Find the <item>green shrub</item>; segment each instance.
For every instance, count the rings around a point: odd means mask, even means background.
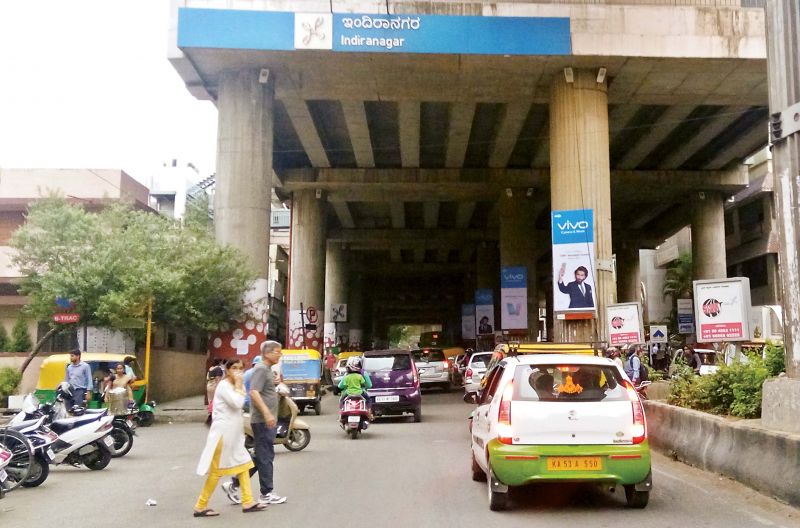
[[[0,370],[0,402],[4,401],[6,397],[16,393],[22,378],[22,374],[17,369],[8,367],[2,367]]]
[[[24,318],[20,316],[15,323],[11,333],[10,348],[12,352],[29,352],[33,349],[33,344],[29,335],[27,322]]]
[[[655,369],[651,366],[649,356],[648,354],[643,354],[641,358],[642,363],[645,365],[648,371],[648,377],[649,381],[660,381],[664,379],[664,375],[663,372]]]
[[[696,404],[698,388],[700,377],[695,375],[694,370],[689,367],[680,358],[675,362],[676,368],[675,374],[670,383],[670,389],[666,399],[669,404],[690,408],[696,408]]]
[[[774,377],[785,371],[785,349],[783,343],[775,343],[770,341],[766,343],[765,352],[765,363],[770,376]]]
[[[9,338],[4,325],[0,322],[0,352],[6,352],[10,350]]]

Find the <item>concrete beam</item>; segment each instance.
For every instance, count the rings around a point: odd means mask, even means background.
[[[709,120],[693,138],[684,143],[661,162],[661,166],[666,169],[677,169],[697,152],[738,119],[750,108],[746,106],[728,106],[721,109],[717,116]]]
[[[398,105],[399,134],[401,157],[401,162],[403,167],[419,167],[420,161],[420,103],[417,101],[400,101]]]
[[[405,223],[405,208],[403,202],[396,201],[392,201],[390,204],[391,224],[393,229],[404,229],[406,224]]]
[[[455,224],[456,228],[468,228],[475,210],[476,204],[475,202],[462,202],[458,204],[456,214],[456,220]]]
[[[472,267],[469,263],[405,263],[401,262],[369,261],[368,262],[357,260],[351,266],[352,271],[372,276],[377,276],[383,278],[390,276],[394,277],[399,276],[445,275],[455,275],[470,271]]]
[[[366,115],[365,107],[363,101],[342,101],[341,103],[350,139],[358,167],[374,167],[375,165],[373,152]]]
[[[440,202],[436,201],[437,202],[425,202],[424,205],[423,217],[424,219],[424,229],[434,229],[437,227],[439,220]]]
[[[506,167],[508,163],[525,122],[531,106],[530,100],[529,101],[515,102],[506,104],[497,132],[496,138],[490,155],[488,165],[493,168],[501,168]]]
[[[609,141],[610,145],[613,145],[615,140],[626,130],[641,106],[636,104],[617,104],[609,113]]]
[[[746,167],[742,166],[730,170],[700,171],[637,171],[617,170],[611,171],[611,181],[612,189],[622,190],[623,188],[642,189],[652,193],[655,189],[663,189],[668,190],[672,193],[681,193],[691,191],[715,190],[735,192],[744,188],[750,183]]]
[[[315,126],[309,110],[305,100],[295,97],[289,97],[282,100],[285,109],[309,159],[314,167],[330,167],[330,163],[321,141],[319,133]]]
[[[332,202],[332,206],[337,217],[339,221],[343,228],[350,229],[355,228],[355,223],[349,206],[347,202]]]
[[[331,229],[326,239],[330,242],[346,243],[348,247],[371,243],[382,244],[395,244],[399,247],[405,248],[426,245],[431,249],[438,247],[437,245],[447,245],[471,243],[476,243],[484,241],[497,241],[499,236],[496,230],[492,229],[438,229],[434,230],[418,229]]]
[[[463,166],[475,112],[476,104],[472,102],[466,103],[451,103],[445,166],[451,168],[457,168]]]
[[[648,132],[640,137],[632,147],[627,150],[625,154],[617,165],[618,169],[634,169],[671,133],[687,118],[696,106],[671,106],[664,112]]]
[[[761,147],[766,146],[769,140],[768,133],[768,122],[760,122],[747,132],[741,135],[731,144],[727,145],[717,153],[718,154],[705,165],[711,169],[717,170],[727,165],[733,161],[742,161]]]

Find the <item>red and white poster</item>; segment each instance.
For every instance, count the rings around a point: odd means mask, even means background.
[[[751,306],[749,278],[744,277],[723,279],[694,281],[694,297],[696,320],[696,333],[698,342],[745,341],[750,340],[749,322],[750,304]]]
[[[606,310],[608,326],[609,345],[616,346],[634,344],[642,344],[645,342],[642,322],[641,307],[639,303],[624,303],[607,305]]]

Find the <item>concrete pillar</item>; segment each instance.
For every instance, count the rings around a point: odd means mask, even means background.
[[[363,288],[363,277],[360,275],[354,275],[349,282],[348,307],[348,320],[349,324],[348,341],[351,348],[358,349],[364,345],[365,331],[365,312]]]
[[[528,339],[534,339],[538,333],[538,301],[536,269],[538,242],[535,237],[535,229],[536,214],[539,209],[535,207],[535,197],[528,197],[525,189],[512,189],[513,196],[509,197],[507,192],[502,194],[499,205],[500,233],[500,267],[515,266],[527,267],[527,300],[528,322]],[[495,324],[502,329],[502,320],[497,319]],[[500,304],[499,294],[496,302]]]
[[[616,291],[611,265],[612,247],[608,118],[606,81],[597,82],[598,71],[594,69],[580,69],[572,68],[557,72],[552,83],[550,102],[550,122],[551,206],[553,210],[593,209],[594,223],[594,271],[597,318],[588,320],[554,320],[554,338],[556,342],[582,342],[606,340],[605,308],[614,298]]]
[[[619,247],[616,253],[616,271],[617,293],[617,302],[634,302],[639,301],[640,277],[639,248],[631,244],[627,244]]]
[[[724,206],[722,194],[713,192],[696,193],[692,200],[692,222],[691,227],[693,276],[693,280],[727,278],[724,217]]]
[[[324,348],[336,346],[341,341],[342,335],[347,340],[347,321],[333,322],[336,315],[332,307],[339,304],[348,305],[347,270],[347,256],[340,244],[336,243],[329,243],[326,250],[325,269],[325,323]]]
[[[325,287],[326,242],[325,231],[325,201],[324,196],[317,197],[315,190],[302,190],[293,192],[290,259],[291,263],[289,304],[290,308],[289,329],[289,344],[291,348],[307,347],[319,350],[323,344],[323,335]],[[306,313],[310,307],[317,314],[309,320],[307,314],[304,318],[306,324],[317,324],[316,329],[303,329],[301,323],[301,302]]]
[[[210,337],[210,355],[216,357],[244,356],[246,360],[257,355],[261,344],[266,338],[266,325],[268,318],[268,299],[270,212],[272,179],[273,131],[273,111],[274,89],[272,80],[263,84],[259,82],[259,70],[243,69],[222,72],[219,77],[217,159],[216,185],[214,202],[215,218],[215,235],[218,243],[235,247],[244,254],[257,275],[253,288],[244,295],[248,308],[243,321],[234,323],[230,332],[213,333]]]

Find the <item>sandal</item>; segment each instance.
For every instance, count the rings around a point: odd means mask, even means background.
[[[201,511],[194,511],[193,514],[194,517],[215,517],[220,515],[220,514],[212,509],[205,509]]]
[[[252,506],[245,508],[241,509],[243,513],[247,513],[263,511],[267,509],[267,505],[257,502],[252,505]]]

